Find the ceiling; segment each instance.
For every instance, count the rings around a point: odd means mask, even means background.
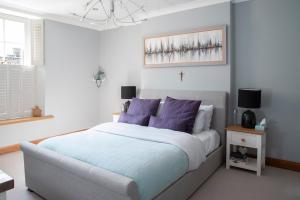
[[[37,15],[45,18],[54,20],[75,25],[93,29],[100,30],[107,29],[107,26],[101,25],[90,24],[85,22],[80,21],[78,17],[70,15],[73,13],[83,14],[84,10],[84,6],[89,0],[12,0],[0,0],[0,7],[8,9],[12,9],[16,11],[20,11],[29,14]],[[147,13],[147,18],[149,18],[181,11],[214,4],[218,3],[227,2],[231,0],[133,0],[143,6]]]

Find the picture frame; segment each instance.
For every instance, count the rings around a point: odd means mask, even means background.
[[[225,65],[227,62],[227,42],[226,25],[222,25],[220,26],[216,26],[197,29],[192,31],[176,33],[156,35],[157,36],[149,36],[144,38],[144,67],[164,67],[187,66],[210,65]]]

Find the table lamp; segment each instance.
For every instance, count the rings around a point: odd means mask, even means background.
[[[245,128],[251,128],[251,129],[255,128],[256,122],[256,117],[254,112],[249,109],[254,109],[262,107],[261,106],[261,90],[259,89],[243,88],[245,89],[239,89],[238,92],[238,107],[243,108],[247,108],[248,110],[245,111],[242,115],[241,122],[241,126]]]
[[[125,99],[129,101],[127,101],[122,105],[124,106],[123,111],[126,112],[127,112],[127,111],[129,107],[130,103],[129,99],[133,99],[132,98],[136,97],[136,86],[121,86],[121,99]]]

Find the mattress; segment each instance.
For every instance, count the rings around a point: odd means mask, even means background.
[[[205,155],[207,156],[211,153],[216,149],[219,147],[220,143],[220,136],[216,130],[211,129],[209,130],[203,131],[199,133],[194,133],[193,136],[194,136],[201,140],[204,145],[204,147]]]

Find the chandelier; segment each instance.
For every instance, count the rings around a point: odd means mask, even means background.
[[[146,16],[146,12],[143,5],[138,4],[135,0],[90,0],[84,5],[84,9],[81,14],[77,13],[70,13],[74,16],[79,17],[80,21],[84,21],[90,24],[107,25],[112,25],[117,27],[137,24],[147,20]]]

